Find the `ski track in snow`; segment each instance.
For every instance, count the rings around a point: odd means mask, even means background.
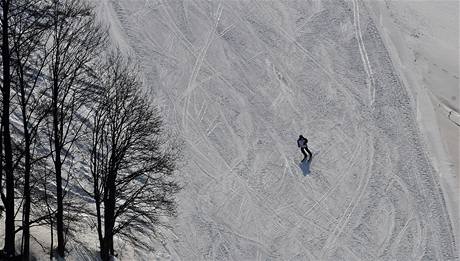
[[[162,110],[169,128],[180,134],[184,140],[184,157],[188,160],[179,174],[185,188],[179,196],[178,217],[166,249],[172,260],[454,260],[458,258],[450,221],[438,180],[429,160],[424,152],[408,95],[395,73],[387,52],[361,0],[328,2],[311,1],[143,1],[104,0],[105,10],[109,7],[118,20],[113,22],[108,14],[100,16],[117,28],[111,30],[114,40],[125,50],[131,50],[139,59],[146,85]],[[302,157],[295,143],[300,132],[308,137],[313,151],[321,151],[313,160],[310,174],[304,177],[296,163]]]
[[[368,83],[369,87],[369,97],[371,105],[374,103],[375,99],[375,94],[373,73],[371,67],[363,39],[362,34],[359,16],[360,18],[359,8],[359,4],[357,0],[352,0],[353,6],[353,10],[354,22],[353,22],[355,26],[356,37],[358,41],[360,54],[365,70],[370,82]]]

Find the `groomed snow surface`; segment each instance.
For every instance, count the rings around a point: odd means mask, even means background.
[[[178,198],[178,216],[163,245],[157,253],[145,253],[137,256],[150,261],[153,257],[176,260],[457,260],[458,254],[453,229],[438,177],[416,121],[416,110],[413,100],[397,74],[384,42],[365,5],[359,0],[347,1],[240,1],[102,0],[98,7],[101,18],[111,26],[110,31],[115,43],[138,58],[147,87],[158,103],[171,132],[179,133],[184,142],[184,163],[179,175],[184,188]],[[298,134],[305,134],[315,156],[305,177],[297,164],[302,157],[296,145]]]

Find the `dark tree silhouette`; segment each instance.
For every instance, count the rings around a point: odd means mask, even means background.
[[[2,198],[5,210],[5,231],[4,254],[8,257],[15,256],[15,235],[14,231],[15,227],[14,222],[14,214],[15,210],[14,201],[14,185],[13,162],[13,156],[11,135],[10,126],[10,105],[11,83],[11,65],[10,32],[11,13],[11,0],[1,0],[2,13],[1,15],[2,37],[1,53],[2,59],[2,115],[1,120],[3,137],[2,138],[2,146],[4,151],[3,158],[4,156],[5,165],[1,167],[5,174],[6,195],[4,195],[2,190]]]
[[[76,0],[53,0],[51,16],[54,21],[51,32],[50,40],[48,44],[51,55],[48,61],[49,77],[49,94],[50,116],[48,122],[48,133],[56,183],[56,201],[57,207],[56,216],[57,250],[59,256],[64,257],[65,253],[65,233],[66,229],[64,223],[64,204],[63,200],[66,192],[63,186],[63,170],[66,160],[71,153],[75,142],[81,134],[82,120],[77,120],[77,117],[87,100],[85,78],[88,67],[99,52],[105,37],[104,31],[94,23],[94,15],[91,8],[84,1]],[[64,174],[69,175],[69,170]]]
[[[10,23],[11,31],[10,36],[12,44],[12,67],[14,72],[12,72],[13,88],[17,102],[18,112],[22,128],[22,135],[15,135],[23,137],[17,142],[16,149],[16,153],[17,157],[14,162],[22,163],[19,171],[15,168],[16,172],[22,179],[23,190],[22,225],[18,231],[22,229],[22,254],[23,260],[29,260],[30,238],[31,176],[34,163],[34,149],[39,127],[45,117],[47,112],[40,109],[40,99],[44,91],[39,89],[39,83],[42,75],[47,55],[45,48],[49,29],[51,25],[49,18],[49,7],[44,0],[22,0],[20,4],[15,6],[14,11],[14,21]]]
[[[79,184],[93,198],[96,208],[89,212],[95,216],[102,260],[108,260],[114,253],[114,236],[127,239],[137,246],[152,250],[150,245],[139,240],[139,236],[157,235],[159,226],[166,226],[166,219],[176,214],[174,197],[180,188],[172,178],[179,153],[165,135],[159,114],[143,91],[134,66],[119,55],[100,55],[106,44],[107,33],[95,21],[92,7],[82,0],[0,0],[2,11],[0,18],[2,29],[1,57],[0,156],[0,196],[3,204],[0,208],[0,215],[5,214],[4,250],[0,254],[0,259],[16,259],[15,236],[22,231],[21,255],[22,260],[30,260],[31,227],[44,225],[50,227],[50,258],[54,257],[54,242],[57,241],[57,255],[64,258],[67,236],[77,230],[75,213],[82,208],[83,200],[77,197],[72,200],[65,196],[77,187],[73,163],[87,155],[90,173],[79,173],[80,177],[88,178],[91,189]],[[17,222],[17,215],[22,215],[22,223]]]
[[[172,180],[172,176],[178,154],[173,147],[167,144],[163,136],[162,124],[158,111],[154,108],[141,90],[141,86],[133,66],[118,54],[109,56],[107,65],[96,72],[99,80],[93,114],[91,120],[91,134],[90,159],[92,191],[88,193],[94,198],[96,207],[97,229],[100,243],[101,255],[102,260],[109,260],[110,255],[114,255],[113,239],[117,234],[131,240],[135,244],[142,245],[136,238],[136,233],[144,234],[155,232],[156,226],[160,225],[160,217],[175,215],[174,195],[179,189],[178,185]]]

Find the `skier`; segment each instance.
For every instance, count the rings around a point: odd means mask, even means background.
[[[307,156],[307,152],[309,155],[309,160],[310,162],[312,158],[312,154],[311,152],[308,148],[307,146],[308,140],[301,135],[299,135],[299,139],[297,141],[298,147],[301,148],[301,151],[304,156],[304,159],[303,157],[302,162],[306,160]]]

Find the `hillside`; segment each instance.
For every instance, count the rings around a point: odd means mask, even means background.
[[[98,7],[102,18],[111,25],[111,36],[122,49],[135,55],[140,61],[146,85],[159,104],[171,130],[180,134],[184,141],[185,162],[181,171],[184,189],[179,199],[179,215],[174,228],[159,255],[176,260],[252,260],[267,259],[290,260],[329,260],[422,259],[451,260],[458,257],[452,226],[438,177],[416,121],[416,110],[413,100],[399,77],[377,28],[362,2],[274,1],[209,2],[201,1],[106,1]],[[315,155],[308,175],[304,176],[296,163],[302,158],[295,143],[299,134],[305,134]]]

